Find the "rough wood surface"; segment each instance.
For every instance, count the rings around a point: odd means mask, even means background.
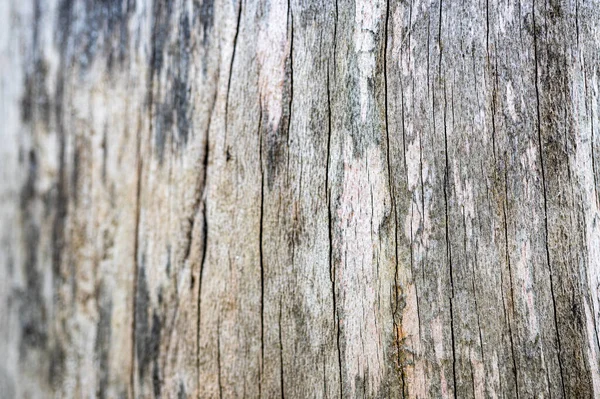
[[[594,0],[460,1],[305,0],[0,0],[0,398],[90,397],[109,398],[203,398],[222,397],[591,398],[600,396],[600,159],[600,2]]]

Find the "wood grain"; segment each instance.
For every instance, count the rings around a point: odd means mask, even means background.
[[[172,0],[11,0],[0,3],[0,398],[87,397],[111,398],[314,397],[590,398],[600,396],[600,209],[598,157],[600,115],[600,2],[592,0],[457,1]]]

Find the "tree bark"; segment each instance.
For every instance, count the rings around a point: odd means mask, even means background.
[[[403,1],[229,0],[11,0],[0,3],[0,398],[85,397],[114,398],[205,398],[220,397],[591,398],[600,396],[600,158],[600,2],[596,0]]]

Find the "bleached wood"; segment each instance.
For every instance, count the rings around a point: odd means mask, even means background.
[[[248,1],[196,0],[8,0],[0,5],[0,398],[89,397],[111,398],[272,397],[459,397],[542,397],[588,398],[600,396],[600,249],[599,150],[600,8],[599,1],[356,1],[276,0]]]

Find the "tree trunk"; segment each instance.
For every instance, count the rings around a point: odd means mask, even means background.
[[[550,0],[477,2],[262,0],[0,0],[0,398],[84,397],[115,398],[359,397],[369,398],[510,397],[592,398],[600,396],[600,139],[600,1]]]

